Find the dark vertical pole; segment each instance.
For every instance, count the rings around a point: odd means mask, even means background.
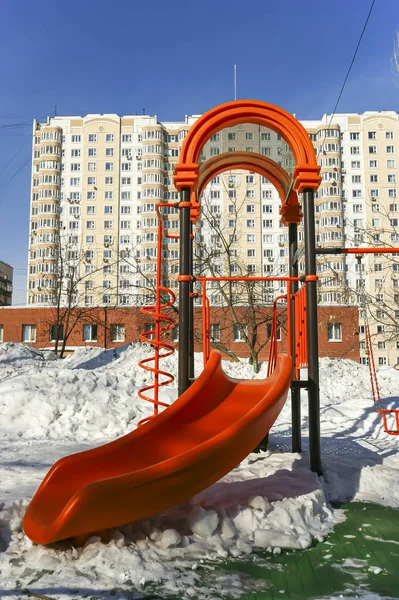
[[[193,284],[191,281],[190,286],[189,315],[189,325],[190,329],[189,342],[189,378],[192,379],[194,378],[194,298],[192,297],[193,289]],[[193,226],[191,221],[190,223],[189,256],[190,261],[189,268],[190,275],[193,275]]]
[[[318,340],[317,295],[317,283],[316,279],[308,279],[306,285],[307,334],[308,350],[308,391],[309,413],[309,439],[310,467],[313,472],[321,473],[320,430],[320,396],[319,385]],[[304,215],[305,253],[305,262],[306,276],[316,276],[316,250],[314,204],[314,189],[305,188],[303,196]]]
[[[300,388],[296,386],[292,386],[291,391],[291,405],[292,427],[292,452],[296,453],[300,453],[302,449],[301,444],[301,395]],[[289,247],[289,273],[290,277],[298,277],[298,262],[295,256],[297,251],[297,223],[292,223],[288,225]],[[296,354],[295,323],[295,317],[294,300],[292,297],[291,304],[291,321],[292,325],[291,336],[291,352],[294,359]],[[298,291],[298,281],[291,281],[291,292],[293,296]]]
[[[189,362],[190,340],[190,280],[185,281],[179,281],[179,336],[178,369],[178,394],[181,395],[187,390],[190,384],[189,379]],[[190,276],[190,206],[182,206],[180,209],[180,254],[179,261],[180,275],[185,276]],[[180,190],[180,199],[182,203],[188,203],[190,199],[190,189],[185,187]]]

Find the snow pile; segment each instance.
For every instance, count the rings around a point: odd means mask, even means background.
[[[256,590],[257,581],[240,580],[236,574],[212,570],[215,562],[242,557],[257,557],[256,552],[279,553],[283,549],[303,549],[326,537],[335,523],[343,519],[342,511],[333,509],[328,502],[355,499],[399,507],[399,437],[389,436],[383,430],[381,416],[374,411],[367,368],[348,360],[320,359],[323,477],[319,478],[308,469],[307,444],[307,393],[302,391],[303,456],[291,454],[291,407],[288,401],[272,430],[269,452],[251,455],[223,479],[184,504],[142,521],[109,531],[106,541],[93,537],[81,548],[75,548],[67,541],[46,549],[31,544],[22,531],[22,520],[28,501],[49,468],[59,457],[111,440],[134,429],[138,421],[152,412],[152,406],[138,399],[137,388],[149,383],[151,375],[138,367],[138,361],[152,354],[148,346],[130,345],[107,351],[95,348],[83,348],[64,360],[46,361],[25,345],[1,344],[0,350],[0,406],[1,416],[0,435],[5,439],[0,454],[0,569],[4,589],[29,586],[33,581],[44,594],[53,587],[59,600],[70,598],[71,585],[92,595],[98,590],[131,595],[133,590],[142,589],[144,594],[162,589],[162,595],[172,594],[203,600],[224,594],[231,597]],[[379,376],[384,406],[398,407],[399,373],[392,369],[380,369]],[[238,363],[224,362],[226,372],[237,379],[255,376],[246,360]],[[177,376],[177,354],[163,361],[162,368]],[[171,403],[177,396],[176,386],[162,390],[161,399]],[[202,370],[202,354],[195,355],[196,374]],[[264,364],[258,377],[266,376]]]
[[[0,384],[0,409],[2,416],[1,432],[8,437],[66,439],[79,441],[90,440],[106,440],[123,434],[135,428],[138,421],[152,412],[152,407],[149,403],[137,402],[137,390],[132,384],[128,377],[117,376],[103,372],[76,370],[47,369],[40,373],[20,376]]]
[[[12,587],[17,579],[27,585],[33,571],[40,572],[41,590],[55,584],[65,586],[72,580],[75,587],[99,586],[102,590],[117,586],[127,590],[133,585],[138,588],[162,581],[163,592],[186,594],[187,598],[205,599],[218,588],[219,582],[212,582],[211,566],[207,563],[248,555],[263,548],[269,552],[280,553],[282,549],[301,549],[309,547],[313,540],[321,541],[330,531],[334,524],[344,519],[341,511],[333,511],[328,507],[321,483],[316,475],[310,472],[298,455],[281,456],[267,453],[261,461],[258,456],[252,455],[226,477],[186,503],[155,516],[108,532],[108,538],[104,543],[97,537],[90,538],[82,548],[73,548],[66,541],[51,549],[33,545],[21,531],[21,521],[27,505],[26,500],[14,502],[0,512],[0,522],[7,523],[9,528],[3,528],[1,535],[6,552],[0,553],[0,569],[4,581]],[[232,596],[242,594],[243,588],[226,580],[225,585]],[[16,568],[15,556],[21,557],[20,568]]]
[[[0,344],[0,382],[18,375],[25,372],[34,371],[39,372],[44,365],[45,360],[42,352],[25,345],[12,342]]]

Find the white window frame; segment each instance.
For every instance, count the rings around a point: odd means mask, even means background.
[[[98,341],[98,326],[94,324],[84,324],[83,327],[83,340],[85,343],[96,342]],[[86,336],[86,332],[89,332],[90,336]],[[95,336],[93,336],[94,330],[95,332]]]
[[[329,323],[327,329],[327,337],[329,342],[342,342],[342,324],[340,323]]]

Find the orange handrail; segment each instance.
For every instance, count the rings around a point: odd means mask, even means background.
[[[163,238],[178,239],[179,236],[169,234],[163,230],[163,216],[159,208],[172,205],[168,203],[157,203],[156,208],[158,219],[157,262],[155,304],[141,308],[141,312],[155,318],[155,328],[140,334],[139,339],[143,342],[149,342],[154,348],[155,355],[144,359],[138,362],[138,366],[154,374],[154,382],[138,390],[138,396],[144,400],[153,403],[154,407],[154,411],[153,415],[142,419],[138,424],[138,426],[142,425],[150,420],[159,413],[159,407],[168,407],[168,404],[159,400],[159,388],[174,382],[174,375],[159,368],[159,360],[167,357],[173,354],[175,350],[173,345],[165,341],[160,339],[162,334],[172,329],[175,323],[173,319],[162,311],[173,305],[176,300],[175,294],[170,288],[161,285],[162,267],[162,246]],[[162,301],[162,292],[167,293],[170,297],[169,301]],[[153,390],[153,399],[145,394],[150,390]],[[162,327],[161,323],[162,321],[167,322]],[[164,377],[164,381],[160,381],[160,376]],[[151,367],[147,363],[154,363]],[[151,339],[154,334],[154,339]]]
[[[202,290],[200,296],[202,298],[203,306],[202,315],[203,337],[203,354],[204,368],[209,360],[210,352],[210,304],[209,299],[206,292],[206,281],[202,281]]]
[[[277,302],[282,299],[286,299],[290,296],[287,294],[278,296],[274,299],[273,306],[273,312],[271,333],[269,342],[270,344],[269,348],[269,352],[267,374],[268,378],[271,375],[275,368],[277,359]],[[288,306],[291,303],[287,302]]]
[[[306,286],[302,286],[294,295],[295,326],[295,346],[296,350],[295,355],[295,363],[296,377],[299,378],[299,370],[308,366],[307,338],[306,327],[307,327],[306,320]]]

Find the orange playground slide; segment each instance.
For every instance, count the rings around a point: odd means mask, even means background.
[[[62,458],[51,468],[29,505],[24,520],[24,529],[28,537],[36,543],[47,544],[63,539],[115,527],[150,516],[189,499],[221,478],[237,465],[258,445],[275,421],[284,404],[291,381],[293,365],[291,357],[279,354],[273,375],[264,380],[239,380],[228,377],[222,370],[220,353],[213,351],[204,370],[192,386],[168,408],[148,423],[123,437],[100,447]]]

